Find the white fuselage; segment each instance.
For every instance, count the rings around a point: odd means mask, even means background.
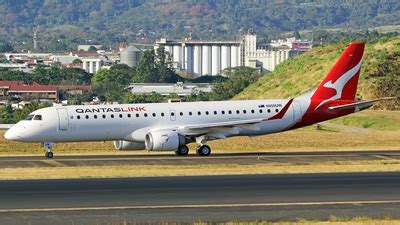
[[[284,107],[288,100],[251,100],[247,101],[228,101],[206,102],[174,103],[134,104],[75,106],[52,107],[40,109],[31,114],[36,115],[41,115],[41,120],[22,120],[10,129],[6,134],[6,138],[14,140],[32,142],[60,142],[93,141],[120,140],[140,142],[144,142],[146,133],[154,129],[173,129],[190,125],[213,124],[235,121],[258,119],[267,119],[275,115]],[[233,131],[218,130],[227,137],[242,135],[259,135],[283,131],[295,124],[301,117],[303,113],[299,101],[294,101],[281,119],[277,120],[268,120],[258,123],[256,127],[249,125],[235,126]]]

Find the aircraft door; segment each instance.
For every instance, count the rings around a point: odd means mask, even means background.
[[[67,109],[63,108],[59,108],[61,109],[57,109],[59,121],[59,130],[68,130],[69,126],[69,121]]]
[[[175,110],[170,110],[170,119],[171,121],[175,121],[176,119],[176,117]]]
[[[301,106],[300,106],[299,102],[295,101],[293,101],[293,111],[294,109],[293,118],[294,122],[298,122],[301,118],[301,114],[302,114],[301,110]]]

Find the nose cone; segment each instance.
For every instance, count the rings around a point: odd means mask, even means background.
[[[8,140],[17,141],[21,139],[21,138],[18,134],[18,133],[15,129],[11,128],[4,134],[4,137]]]

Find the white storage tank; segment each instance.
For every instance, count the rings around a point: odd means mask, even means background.
[[[121,63],[124,64],[128,65],[130,67],[134,67],[138,65],[140,61],[141,54],[141,50],[134,46],[129,46],[121,51],[120,56],[121,54]]]
[[[203,46],[202,47],[202,75],[211,75],[211,55],[212,49],[211,51],[211,46],[205,45]]]
[[[239,66],[239,47],[237,46],[232,46],[231,49],[231,67],[235,67]]]
[[[196,45],[195,47],[194,45],[193,63],[193,73],[197,76],[201,76],[202,74],[202,68],[201,57],[202,59],[201,47],[200,45]]]
[[[165,51],[169,53],[171,56],[173,53],[173,46],[169,45],[165,45]]]
[[[173,48],[172,60],[174,65],[176,65],[176,68],[181,68],[181,57],[182,59],[181,54],[182,54],[181,50],[181,46],[177,45],[174,45]]]
[[[225,69],[230,67],[231,65],[231,57],[230,46],[224,45],[222,46],[221,47],[221,71]]]
[[[185,63],[183,64],[185,64],[185,68],[188,73],[193,73],[193,46],[192,46],[188,45],[190,46],[185,46],[185,61],[184,59]]]
[[[211,69],[212,67],[211,75],[216,76],[214,75],[218,75],[221,69],[220,62],[221,61],[220,56],[220,46],[218,45],[213,45],[212,48],[212,64]]]

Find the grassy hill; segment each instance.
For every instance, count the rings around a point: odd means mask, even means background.
[[[297,57],[291,59],[277,66],[275,71],[266,75],[237,95],[234,99],[259,99],[282,98],[294,97],[316,88],[329,71],[343,51],[348,43],[341,43],[317,47],[312,50]],[[400,36],[394,38],[381,40],[373,44],[367,44],[363,58],[364,62],[362,67],[361,76],[358,88],[357,97],[361,99],[371,99],[386,96],[400,96]],[[389,109],[400,109],[399,101],[392,101],[381,104],[378,108]]]

